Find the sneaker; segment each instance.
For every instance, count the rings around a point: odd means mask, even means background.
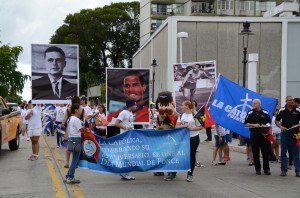
[[[71,184],[76,184],[80,183],[80,180],[75,179],[75,177],[73,178],[68,178],[66,179],[66,183]]]
[[[285,172],[281,172],[280,176],[284,176],[282,177],[287,176],[287,173]]]
[[[219,160],[218,165],[226,165],[226,162],[222,161],[220,161]]]
[[[281,163],[281,161],[279,160],[277,160],[277,163]]]
[[[264,171],[264,174],[267,175],[271,175],[271,172],[269,171]]]
[[[30,138],[27,138],[27,141],[30,141]]]
[[[56,148],[60,148],[59,144],[58,146],[57,144]]]
[[[34,161],[38,160],[38,156],[37,155],[33,155],[31,159],[29,160]]]
[[[256,175],[261,175],[261,171],[256,171]]]
[[[193,176],[188,174],[186,180],[188,182],[192,182],[193,180]]]
[[[32,159],[34,155],[32,155],[27,159],[30,160]]]
[[[135,180],[135,177],[131,176],[127,174],[120,174],[121,178],[122,179],[127,181],[131,180]]]
[[[212,161],[212,165],[217,166],[219,164],[215,161]]]
[[[169,181],[176,179],[176,175],[170,174],[168,174],[164,179],[164,180]]]

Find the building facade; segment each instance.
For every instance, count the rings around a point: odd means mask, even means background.
[[[256,17],[263,16],[265,12],[276,7],[278,5],[284,1],[284,0],[219,0],[140,0],[140,45],[142,45],[153,33],[167,18],[169,16],[241,16]],[[297,0],[288,0],[291,1],[299,1]]]
[[[286,95],[291,95],[295,97],[300,97],[300,79],[298,76],[300,72],[300,54],[299,50],[300,42],[299,36],[300,28],[300,17],[272,17],[268,18],[264,17],[216,17],[174,16],[168,18],[151,36],[140,48],[135,54],[133,58],[133,68],[151,68],[152,59],[156,59],[158,65],[155,69],[155,82],[154,99],[159,91],[173,91],[173,63],[180,63],[179,54],[180,50],[179,41],[177,37],[177,32],[188,32],[188,37],[183,39],[182,44],[183,57],[182,62],[196,62],[201,61],[216,60],[217,66],[217,72],[237,83],[241,85],[243,80],[243,52],[242,37],[238,35],[243,28],[243,22],[248,21],[251,23],[250,29],[255,34],[249,37],[249,42],[248,53],[258,53],[257,84],[257,92],[266,95],[279,99],[280,104],[284,104]]]

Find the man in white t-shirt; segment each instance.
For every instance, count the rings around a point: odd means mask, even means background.
[[[64,120],[64,116],[66,112],[67,108],[64,104],[58,104],[55,109],[54,112],[55,120],[55,124],[58,126],[60,126]],[[60,132],[59,134],[57,130],[56,129],[57,143],[57,147],[58,149],[61,145],[62,147],[62,135]]]
[[[87,119],[88,119],[92,116],[93,112],[92,114],[92,110],[87,104],[87,98],[84,96],[82,96],[81,99],[81,105],[84,110],[84,114]]]
[[[134,117],[132,112],[136,110],[137,106],[136,100],[132,98],[127,100],[126,101],[126,109],[122,110],[117,119],[115,123],[115,126],[119,128],[120,128],[120,133],[123,133],[131,129],[133,129],[133,125]],[[123,180],[127,180],[127,181],[136,179],[134,177],[127,174],[122,174],[120,175]]]

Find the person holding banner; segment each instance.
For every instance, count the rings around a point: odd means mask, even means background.
[[[171,129],[175,128],[177,120],[179,116],[179,113],[175,111],[175,107],[172,95],[172,92],[166,91],[164,92],[160,92],[156,101],[156,108],[159,114],[157,117],[156,123],[156,127],[158,130],[162,130]],[[172,180],[176,178],[176,172],[169,172],[167,176],[163,179],[167,180]],[[155,171],[154,176],[162,176],[165,174],[162,172],[156,172]]]
[[[96,114],[93,119],[92,125],[94,129],[95,134],[103,138],[106,138],[106,126],[104,122],[106,121],[107,122],[105,119],[106,119],[105,110],[105,106],[102,104],[101,104],[97,106],[97,111],[99,111],[94,114]]]
[[[188,100],[187,100],[182,103],[182,104],[181,108],[184,113],[181,115],[179,117],[175,128],[180,128],[184,127],[188,128],[190,132],[189,137],[190,135],[190,170],[187,175],[186,181],[188,182],[192,182],[193,180],[193,172],[195,167],[196,161],[196,152],[200,142],[199,135],[199,131],[203,128],[197,119],[193,118],[196,112],[195,103]],[[168,177],[171,181],[172,176]],[[166,180],[168,180],[167,177]]]
[[[44,53],[44,59],[45,67],[48,73],[48,74],[32,81],[32,98],[37,100],[38,99],[49,99],[66,100],[66,98],[72,96],[77,95],[77,84],[71,83],[63,78],[63,71],[67,64],[65,52],[60,48],[56,46],[51,46],[46,49]]]
[[[131,99],[126,100],[126,109],[122,110],[117,119],[115,123],[115,126],[119,128],[120,128],[120,133],[123,133],[129,130],[134,128],[133,124],[134,120],[133,110],[134,111],[135,111],[137,107],[137,103],[135,99],[131,98]],[[121,174],[121,179],[126,180],[126,181],[135,180],[135,177],[131,176],[128,174]]]
[[[71,107],[71,112],[72,116],[70,118],[68,123],[69,127],[68,149],[72,154],[72,158],[71,165],[66,176],[66,183],[70,184],[73,183],[80,183],[80,180],[75,179],[75,170],[79,160],[81,151],[81,133],[85,133],[86,131],[85,125],[84,127],[80,118],[81,118],[83,113],[83,109],[78,103],[74,103]]]
[[[295,137],[298,134],[300,121],[300,111],[299,109],[295,107],[294,100],[292,96],[287,96],[286,99],[286,105],[280,109],[276,117],[276,121],[275,122],[277,126],[281,129],[281,172],[280,176],[286,176],[287,174],[288,166],[287,153],[288,147],[291,147],[291,152],[289,157],[293,156],[293,157],[295,168],[296,177],[300,177],[300,163],[299,150],[296,144],[297,141]]]
[[[253,154],[255,169],[257,175],[261,175],[260,151],[260,149],[262,154],[263,160],[263,166],[264,174],[267,175],[271,175],[269,164],[268,153],[270,145],[270,141],[264,137],[260,129],[263,125],[267,125],[268,123],[270,126],[271,121],[270,117],[267,111],[261,108],[261,101],[258,99],[254,99],[252,103],[252,105],[253,109],[249,111],[248,112],[245,119],[244,124],[247,128],[248,126],[250,130],[250,142]]]

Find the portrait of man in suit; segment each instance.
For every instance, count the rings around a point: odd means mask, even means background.
[[[78,89],[77,83],[72,83],[66,79],[63,75],[64,69],[66,68],[67,62],[65,52],[59,47],[51,45],[44,51],[43,56],[44,73],[40,73],[39,77],[32,80],[32,98],[35,100],[67,100],[69,97],[77,95],[77,87]]]

